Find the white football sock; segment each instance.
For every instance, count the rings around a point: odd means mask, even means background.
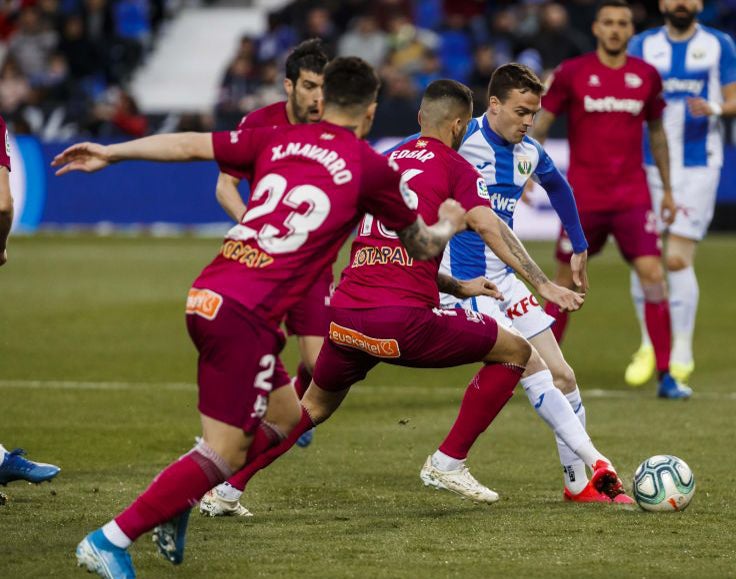
[[[668,276],[670,295],[669,300],[673,334],[673,344],[671,356],[672,361],[687,364],[693,362],[692,347],[692,342],[695,325],[696,314],[699,298],[699,287],[693,266],[677,271],[669,271]]]
[[[584,462],[573,453],[574,459],[563,464],[563,474],[566,488],[573,494],[578,494],[584,489],[588,482],[588,478]],[[575,391],[565,394],[565,397],[575,413],[583,428],[586,428],[586,417],[585,408],[583,405],[579,389],[576,385]],[[558,445],[558,451],[562,460],[563,455],[570,457],[571,451],[563,441],[556,436],[556,441]]]
[[[133,543],[125,534],[114,520],[112,520],[102,527],[102,531],[106,538],[114,545],[120,548],[126,549]]]
[[[641,345],[644,346],[653,347],[649,337],[645,319],[644,308],[645,300],[643,290],[636,272],[632,269],[630,273],[630,289],[636,315],[640,326],[641,340]]]
[[[465,461],[447,455],[438,449],[432,456],[431,462],[434,467],[444,472],[457,470],[461,468]]]
[[[521,383],[531,404],[537,413],[554,431],[558,447],[561,463],[566,470],[565,477],[577,488],[585,465],[591,466],[598,460],[607,460],[594,446],[580,420],[567,399],[554,385],[551,372],[544,370],[521,379]],[[576,480],[572,481],[567,472],[567,466],[573,466],[573,475]],[[575,465],[581,461],[585,463],[580,470]],[[587,475],[583,480],[583,488],[587,483]],[[576,490],[568,487],[573,494],[577,494]]]
[[[227,482],[224,482],[217,486],[215,490],[218,496],[225,500],[230,501],[238,501],[244,492],[234,487]]]
[[[0,444],[0,466],[3,462],[7,451],[6,450],[2,444]]]

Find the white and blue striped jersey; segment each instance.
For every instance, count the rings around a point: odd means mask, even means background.
[[[538,177],[557,172],[554,163],[538,142],[526,135],[519,144],[508,143],[492,130],[485,114],[470,121],[464,141],[458,153],[482,173],[486,183],[491,206],[498,216],[512,228],[514,211],[528,180],[533,177]],[[466,231],[454,236],[446,248],[442,263],[442,270],[459,279],[470,279],[481,276],[489,276],[506,267],[493,253],[478,234],[472,231]]]
[[[629,45],[630,54],[640,57],[657,69],[663,79],[664,95],[667,104],[663,118],[670,151],[670,161],[673,166],[690,167],[706,166],[719,167],[723,164],[723,147],[722,126],[717,117],[694,117],[688,112],[687,97],[699,97],[718,103],[723,102],[722,87],[736,81],[736,49],[733,39],[721,31],[698,25],[695,35],[684,41],[674,41],[670,39],[664,27],[646,31],[632,38]],[[645,146],[645,162],[652,166],[654,162],[648,146]]]

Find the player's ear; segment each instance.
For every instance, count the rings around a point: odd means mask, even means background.
[[[489,109],[492,113],[493,114],[498,114],[501,103],[499,99],[495,96],[491,96],[489,99]]]
[[[294,83],[289,78],[285,78],[283,82],[283,84],[284,90],[287,95],[287,97],[290,97],[294,89]]]

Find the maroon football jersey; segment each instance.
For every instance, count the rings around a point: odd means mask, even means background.
[[[336,307],[359,309],[396,305],[407,306],[435,307],[439,305],[436,279],[442,256],[426,261],[412,260],[392,230],[372,215],[366,215],[361,224],[358,235],[352,245],[350,263],[344,272],[330,304]],[[481,174],[455,151],[435,138],[420,137],[401,146],[390,153],[389,158],[397,163],[403,174],[403,180],[415,196],[419,213],[428,225],[437,222],[437,211],[442,202],[449,198],[457,200],[466,211],[480,205],[490,207],[486,185]]]
[[[595,52],[563,62],[555,71],[548,89],[542,100],[543,108],[557,115],[567,113],[568,138],[570,145],[570,162],[568,178],[574,190],[579,211],[613,211],[651,203],[643,165],[643,126],[645,122],[661,118],[665,104],[662,95],[662,81],[656,69],[641,59],[629,55],[624,66],[615,70],[603,64]]]
[[[285,101],[266,106],[249,113],[242,118],[236,130],[261,128],[279,126],[291,126],[286,111],[286,101]],[[245,179],[251,183],[253,175],[243,167],[222,168],[222,171],[238,179]]]
[[[1,115],[0,118],[0,166],[5,167],[9,170],[11,169],[10,158],[10,145],[8,131],[4,120]]]
[[[296,303],[319,275],[333,263],[340,247],[366,212],[375,215],[391,228],[400,230],[414,223],[418,214],[408,206],[408,194],[405,187],[400,187],[400,175],[387,159],[376,153],[350,130],[325,122],[314,124],[213,133],[214,154],[221,170],[237,168],[254,171],[253,190],[248,210],[239,224],[229,230],[218,255],[203,271],[194,283],[195,287],[209,289],[239,302],[273,324],[278,324],[288,309]]]

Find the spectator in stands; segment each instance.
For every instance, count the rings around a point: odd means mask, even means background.
[[[303,29],[303,39],[314,38],[321,38],[324,50],[330,58],[334,57],[337,51],[337,43],[339,34],[332,20],[330,13],[326,8],[320,7],[315,7],[308,12],[305,25]]]
[[[220,93],[216,110],[216,124],[217,130],[228,130],[237,125],[244,114],[257,108],[257,102],[256,93],[260,84],[258,71],[253,61],[243,56],[237,55],[226,72],[220,87]]]
[[[148,122],[145,116],[140,113],[136,102],[130,94],[118,87],[113,87],[106,92],[103,99],[96,103],[93,109],[91,121],[89,127],[95,136],[106,138],[139,138],[146,135],[148,131]]]
[[[260,64],[259,84],[255,95],[256,103],[252,108],[260,108],[274,103],[283,100],[283,83],[279,64],[274,59]]]
[[[490,42],[495,54],[495,59],[498,65],[504,64],[513,61],[516,54],[524,48],[522,41],[517,32],[519,24],[516,12],[513,8],[508,7],[492,14],[490,25]]]
[[[426,49],[436,50],[439,44],[439,40],[436,34],[426,30],[416,28],[408,18],[399,14],[390,19],[388,27],[389,35],[388,39],[390,52],[388,58],[388,63],[393,67],[407,74],[417,73],[421,65],[421,61]]]
[[[593,46],[585,35],[570,26],[567,10],[564,6],[556,2],[551,2],[543,6],[540,16],[539,30],[532,39],[531,46],[537,50],[541,56],[544,70],[552,70],[564,60],[580,55],[593,49]]]
[[[430,83],[443,77],[443,65],[438,54],[430,49],[425,49],[424,53],[421,60],[419,71],[413,75],[414,85],[420,92],[424,91]]]
[[[474,97],[474,115],[478,116],[488,108],[488,101],[487,90],[489,81],[492,74],[499,65],[496,59],[494,49],[489,45],[481,45],[474,51],[473,68],[469,77],[468,86],[472,89]]]
[[[81,14],[72,14],[64,20],[59,48],[66,56],[69,64],[70,76],[74,79],[83,79],[94,75],[102,70],[103,63],[97,50],[85,33],[83,20]]]
[[[57,42],[57,35],[55,31],[47,28],[41,19],[38,8],[34,6],[27,6],[21,10],[19,20],[18,29],[12,37],[9,44],[9,53],[15,59],[23,74],[32,77],[42,74],[46,68],[48,59],[55,49]]]
[[[359,56],[373,66],[377,68],[384,62],[388,49],[386,34],[379,29],[377,19],[369,14],[357,16],[352,22],[349,31],[342,36],[338,44],[337,56]]]
[[[258,44],[258,61],[278,60],[283,58],[293,46],[297,44],[297,35],[295,29],[284,20],[284,16],[280,13],[272,13],[268,15],[268,30]]]
[[[10,55],[5,61],[0,70],[0,114],[9,122],[15,120],[21,110],[28,102],[31,96],[31,87],[27,78],[23,73],[14,58]]]
[[[115,67],[115,78],[124,80],[128,78],[133,70],[140,62],[150,42],[151,34],[148,6],[148,0],[117,0],[113,4],[113,19],[116,37],[112,63]]]
[[[465,83],[472,67],[472,57],[473,47],[467,19],[464,14],[457,12],[448,15],[446,23],[440,33],[440,45],[439,52],[441,60],[444,66],[443,73],[446,77],[451,77],[461,82]]]
[[[409,135],[418,131],[417,118],[417,113],[419,102],[419,96],[409,76],[399,70],[386,66],[383,71],[383,86],[378,100],[379,104],[370,138],[376,138],[384,136]]]

